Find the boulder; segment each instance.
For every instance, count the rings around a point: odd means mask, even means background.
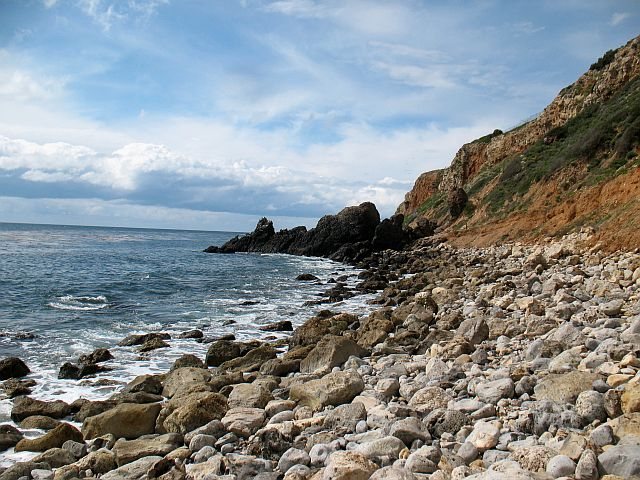
[[[264,424],[266,420],[266,415],[264,410],[259,408],[253,408],[239,407],[230,409],[222,419],[222,423],[227,430],[235,434],[246,438],[258,431]]]
[[[352,371],[330,373],[319,379],[292,385],[290,389],[290,399],[295,400],[301,405],[308,406],[314,410],[319,410],[325,406],[330,405],[338,405],[349,402],[356,396],[362,392],[364,388],[364,383],[361,376],[357,373]]]
[[[117,465],[120,466],[127,464],[144,457],[156,455],[163,456],[180,447],[183,443],[183,439],[182,435],[173,433],[154,436],[148,436],[133,440],[119,439],[115,444],[112,450],[116,456]]]
[[[122,466],[105,474],[100,478],[103,480],[140,480],[146,477],[147,472],[154,464],[163,458],[159,456],[147,456],[128,464]]]
[[[332,369],[333,367],[342,365],[351,355],[361,357],[368,352],[348,337],[330,335],[323,338],[317,345],[300,364],[300,371],[303,373],[312,373],[316,371],[327,371]]]
[[[46,463],[52,468],[57,468],[74,463],[77,459],[73,456],[71,452],[62,448],[52,448],[47,450],[38,456],[33,459],[34,462],[39,463]]]
[[[367,419],[367,412],[365,406],[359,402],[353,402],[353,403],[341,405],[330,411],[325,418],[323,423],[324,427],[333,430],[345,430],[348,432],[354,432],[358,421]]]
[[[228,408],[226,398],[218,393],[206,392],[197,392],[185,397],[181,397],[177,400],[180,406],[172,410],[163,422],[163,426],[166,431],[185,434],[212,421],[221,419],[225,414]]]
[[[124,339],[119,342],[118,346],[133,346],[142,345],[153,340],[166,340],[170,339],[170,335],[167,333],[149,333],[147,334],[133,334],[128,336]]]
[[[133,439],[143,435],[154,433],[155,429],[156,419],[161,409],[161,405],[156,403],[148,404],[136,404],[124,403],[97,415],[89,417],[85,419],[82,427],[82,432],[85,438],[92,439],[107,434],[112,434],[117,438]]]
[[[163,348],[167,348],[171,345],[159,338],[155,337],[146,341],[139,347],[138,351],[142,353],[149,352],[158,349]]]
[[[621,405],[623,413],[628,414],[640,412],[640,383],[627,383],[625,387],[621,397]]]
[[[640,475],[640,445],[629,445],[614,445],[598,456],[601,475],[617,475],[624,478],[629,478],[635,475]]]
[[[9,357],[0,361],[0,380],[6,380],[12,378],[17,378],[22,377],[28,375],[30,371],[26,364],[20,359],[16,357]]]
[[[405,444],[399,439],[393,436],[386,436],[384,437],[363,443],[357,446],[354,451],[361,454],[380,465],[389,465],[399,458],[400,452],[406,448]]]
[[[293,331],[293,327],[291,321],[286,320],[275,322],[259,327],[259,330],[263,331],[272,332],[286,332]],[[296,279],[300,281],[300,276]],[[317,280],[316,276],[313,278]]]
[[[372,242],[372,247],[376,250],[382,250],[389,249],[398,250],[402,249],[406,241],[406,236],[403,229],[404,215],[400,214],[396,214],[389,218],[381,221],[379,225],[376,226]]]
[[[129,382],[122,391],[125,393],[130,393],[143,392],[156,395],[162,393],[163,386],[159,376],[155,375],[139,375]]]
[[[38,469],[43,469],[47,470],[51,467],[45,463],[38,463],[31,461],[26,462],[18,462],[12,465],[4,471],[0,473],[0,480],[16,480],[26,478],[30,478],[31,471]]]
[[[117,468],[117,465],[115,453],[105,447],[89,453],[74,464],[77,468],[83,471],[89,469],[96,474],[103,474],[111,471]]]
[[[163,385],[162,395],[169,398],[173,397],[177,393],[181,390],[186,390],[194,385],[199,385],[206,384],[211,380],[212,376],[211,372],[201,368],[185,367],[176,369],[168,373],[164,380]]]
[[[489,327],[484,319],[479,317],[465,319],[458,328],[456,334],[464,338],[471,344],[474,345],[478,344],[485,340],[489,337]]]
[[[60,368],[58,375],[58,379],[79,379],[83,378],[87,376],[94,375],[99,372],[108,371],[109,369],[96,364],[84,364],[76,365],[69,362],[65,362]]]
[[[12,398],[23,395],[28,395],[32,393],[31,387],[35,386],[36,382],[30,379],[24,380],[20,380],[12,378],[3,382],[1,387],[7,396],[7,397]]]
[[[477,448],[481,452],[494,448],[498,443],[500,435],[500,429],[494,425],[483,421],[479,421],[474,426],[473,430],[466,440]]]
[[[210,345],[207,352],[205,361],[206,365],[216,367],[229,360],[239,357],[241,353],[240,345],[236,342],[231,340],[217,340]]]
[[[91,353],[82,355],[79,357],[78,362],[82,364],[94,364],[104,362],[110,360],[114,358],[110,351],[105,348],[98,348]]]
[[[539,380],[534,388],[534,392],[537,400],[549,400],[560,403],[573,403],[581,392],[591,390],[593,382],[600,378],[597,374],[583,371],[574,371],[564,374],[551,374],[544,377]]]
[[[441,388],[436,386],[428,386],[430,387],[425,387],[415,392],[411,398],[408,404],[416,410],[420,412],[427,413],[437,409],[443,409],[447,408],[448,404],[452,399],[451,395]]]
[[[52,448],[60,448],[66,441],[71,440],[78,442],[84,442],[83,436],[79,430],[67,423],[62,423],[39,438],[30,439],[24,438],[15,445],[15,451],[36,451],[43,452]]]
[[[23,437],[22,433],[16,428],[11,425],[7,424],[2,424],[0,427],[0,451],[6,450],[15,446]]]
[[[495,380],[481,383],[476,386],[476,394],[479,400],[486,403],[495,404],[501,399],[508,399],[513,397],[515,392],[515,386],[511,378],[503,378]]]
[[[264,408],[273,397],[270,391],[260,384],[240,384],[234,386],[232,391],[229,395],[228,400],[228,404],[229,408],[243,407],[254,408]]]
[[[219,366],[223,370],[228,370],[246,372],[258,370],[267,361],[277,357],[277,352],[273,346],[265,344],[257,348],[250,350],[248,353],[241,357],[226,361]]]
[[[328,460],[327,466],[322,475],[321,480],[368,480],[371,476],[378,468],[378,466],[361,453],[350,451],[339,451],[331,454]]]
[[[39,415],[35,415],[26,418],[19,423],[20,427],[24,429],[33,429],[50,430],[58,426],[61,422],[57,420],[50,417]]]
[[[173,364],[170,370],[172,371],[179,368],[190,367],[195,368],[206,369],[207,367],[203,361],[195,355],[191,354],[185,354],[178,358]]]
[[[14,404],[11,413],[11,417],[15,422],[19,422],[30,416],[37,415],[42,415],[58,419],[66,417],[71,411],[70,406],[66,403],[60,400],[49,402],[33,399],[34,398],[23,396],[25,397],[18,397],[14,400]]]
[[[315,317],[308,320],[302,325],[296,328],[289,340],[289,346],[290,352],[297,347],[306,346],[315,346],[327,335],[339,335],[348,328],[348,326],[358,320],[357,316],[345,313],[335,314],[329,311],[322,311]]]

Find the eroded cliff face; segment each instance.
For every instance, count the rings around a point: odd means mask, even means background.
[[[405,196],[404,200],[397,209],[396,213],[405,215],[416,211],[421,204],[428,198],[438,191],[441,178],[444,170],[436,170],[421,174],[416,181],[412,189]]]
[[[497,135],[485,141],[475,141],[462,146],[447,169],[422,174],[411,191],[407,193],[398,211],[406,215],[413,215],[433,195],[439,191],[445,194],[463,186],[476,176],[483,168],[494,165],[509,157],[519,154],[545,136],[551,129],[562,125],[582,111],[587,106],[607,100],[634,78],[640,75],[640,36],[630,41],[624,46],[618,49],[610,62],[600,68],[592,68],[571,85],[563,89],[553,101],[533,120],[515,129],[501,135]],[[436,188],[432,182],[436,178],[440,178]]]

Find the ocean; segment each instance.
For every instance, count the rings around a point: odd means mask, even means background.
[[[81,397],[91,399],[104,399],[138,374],[165,372],[178,357],[185,353],[192,353],[204,359],[208,345],[191,339],[175,339],[176,334],[193,329],[201,329],[207,338],[233,333],[239,340],[287,334],[260,332],[259,326],[282,320],[299,325],[323,308],[356,312],[368,309],[366,296],[359,296],[337,305],[305,306],[305,302],[315,299],[330,286],[329,279],[348,274],[351,285],[357,282],[357,270],[325,259],[279,255],[245,254],[220,255],[201,252],[209,245],[220,245],[236,233],[217,232],[14,224],[0,224],[0,358],[16,356],[24,360],[32,371],[29,377],[37,381],[32,396],[43,400],[61,399],[69,402]],[[61,380],[57,378],[60,366],[67,361],[76,362],[79,356],[99,347],[107,347],[116,358],[104,364],[112,371],[79,380]],[[142,355],[133,347],[117,347],[118,342],[130,333],[167,332],[171,334],[170,347]],[[11,401],[0,398],[0,423],[9,420]],[[303,282],[295,280],[301,273],[311,273],[319,278],[319,282]]]

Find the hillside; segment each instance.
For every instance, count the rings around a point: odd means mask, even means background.
[[[398,209],[408,225],[420,218],[427,218],[436,222],[440,230],[451,242],[461,245],[487,245],[512,240],[532,241],[544,237],[562,235],[589,226],[596,230],[595,238],[607,249],[634,248],[640,245],[640,156],[640,36],[620,48],[608,52],[574,83],[562,90],[549,106],[533,120],[506,133],[498,130],[461,147],[447,169],[423,173]]]

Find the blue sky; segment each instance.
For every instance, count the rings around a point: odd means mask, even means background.
[[[640,3],[636,0],[476,1],[364,0],[237,0],[203,1],[149,0],[0,0],[0,221],[236,230],[250,230],[263,214],[275,219],[278,227],[313,223],[322,215],[370,199],[385,216],[391,215],[420,172],[448,165],[459,146],[496,128],[509,129],[543,109],[561,88],[572,82],[608,49],[618,47],[639,33]]]

